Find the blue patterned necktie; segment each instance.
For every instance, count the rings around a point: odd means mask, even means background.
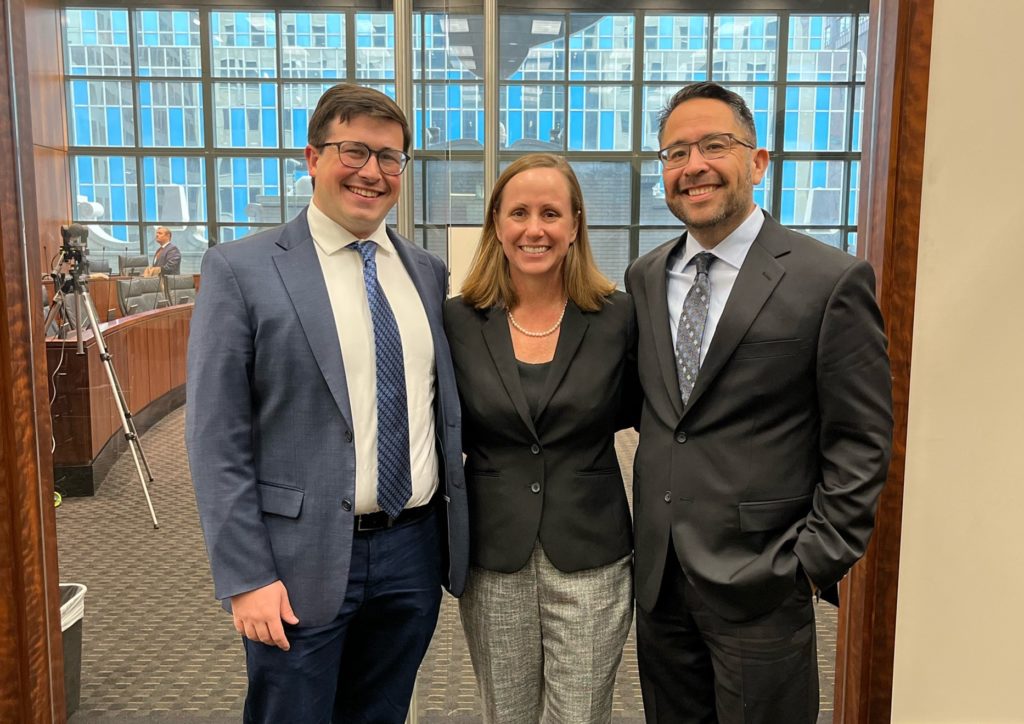
[[[696,269],[696,278],[685,298],[678,326],[676,346],[677,370],[682,402],[686,404],[694,386],[700,366],[700,351],[708,313],[710,297],[710,285],[708,270],[715,256],[709,252],[703,252],[696,255],[693,259]]]
[[[350,245],[360,253],[363,264],[363,275],[374,334],[377,395],[377,461],[378,471],[377,502],[382,511],[394,519],[402,512],[412,493],[406,383],[400,331],[390,305],[378,280],[375,256],[378,246],[374,241],[357,241]]]

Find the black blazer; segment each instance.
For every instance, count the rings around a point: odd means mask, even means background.
[[[772,610],[798,586],[807,586],[804,570],[824,590],[836,583],[865,551],[889,461],[892,426],[891,378],[882,318],[874,298],[874,275],[869,264],[781,226],[768,215],[740,270],[686,407],[682,406],[670,333],[666,296],[666,263],[677,239],[638,259],[627,272],[627,284],[638,308],[639,368],[645,398],[634,470],[635,569],[637,603],[649,611],[657,601],[670,542],[690,581],[705,603],[726,619],[746,620]]]
[[[632,547],[631,522],[622,478],[614,448],[614,432],[637,422],[640,401],[635,364],[635,318],[632,300],[623,292],[614,292],[600,310],[588,314],[569,301],[535,423],[531,417],[521,385],[504,308],[475,310],[457,297],[446,302],[444,315],[463,411],[463,447],[467,456],[465,472],[470,509],[471,563],[491,571],[514,572],[526,565],[538,536],[550,561],[561,571],[570,572],[606,565],[630,553]]]

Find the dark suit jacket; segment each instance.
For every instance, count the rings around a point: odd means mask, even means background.
[[[707,605],[727,619],[747,620],[773,609],[798,585],[806,585],[800,565],[823,590],[833,586],[864,552],[873,527],[875,509],[888,467],[892,426],[890,373],[882,319],[874,298],[874,276],[870,265],[806,236],[787,230],[768,215],[742,266],[685,409],[679,391],[666,302],[666,264],[676,239],[639,258],[626,273],[638,312],[640,376],[645,398],[634,475],[635,565],[637,603],[649,610],[656,604],[670,540],[686,574]]]
[[[445,303],[445,324],[451,345],[463,411],[467,490],[470,503],[471,563],[489,570],[512,573],[526,565],[538,536],[549,559],[559,570],[571,572],[609,564],[631,551],[631,525],[624,487],[614,448],[614,431],[633,424],[640,405],[635,373],[635,318],[632,300],[622,292],[614,292],[599,312],[585,313],[569,301],[535,423],[521,386],[505,309],[476,310],[464,304],[460,296]]]
[[[165,276],[180,273],[181,257],[180,251],[174,244],[169,242],[158,250],[154,258],[154,266],[161,267],[161,274]]]
[[[200,518],[207,543],[217,598],[224,599],[281,579],[287,587],[291,604],[303,627],[331,622],[344,602],[351,556],[355,478],[354,433],[344,366],[328,292],[304,211],[287,223],[232,244],[212,246],[203,257],[201,288],[192,318],[188,354],[186,439]],[[466,504],[460,435],[460,410],[442,317],[447,277],[443,263],[389,230],[391,239],[423,302],[433,342],[436,368],[435,419],[440,477],[437,503],[448,555],[446,582],[455,596],[463,590],[468,562]]]

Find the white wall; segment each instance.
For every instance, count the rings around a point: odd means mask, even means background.
[[[892,722],[942,723],[1024,722],[1024,423],[1024,2],[1020,0],[936,0],[929,94],[913,355],[892,713]]]

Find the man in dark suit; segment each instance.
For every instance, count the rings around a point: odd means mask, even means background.
[[[181,256],[180,250],[171,242],[172,234],[168,227],[161,226],[156,229],[155,238],[159,246],[154,258],[153,267],[160,268],[160,275],[180,274]]]
[[[688,230],[635,262],[627,272],[627,286],[637,304],[640,376],[645,398],[634,475],[635,561],[640,677],[648,722],[752,722],[797,724],[817,720],[818,696],[813,604],[816,592],[829,593],[865,550],[888,465],[891,435],[891,381],[882,319],[874,298],[874,275],[868,263],[784,228],[755,205],[752,192],[768,166],[768,151],[757,147],[753,117],[741,97],[711,82],[680,89],[663,112],[659,132],[667,204]]]
[[[441,316],[448,274],[440,261],[387,228],[384,219],[399,197],[411,130],[399,106],[377,91],[343,83],[325,92],[311,118],[305,155],[315,185],[311,204],[292,221],[234,244],[213,247],[205,254],[189,344],[187,440],[194,483],[216,590],[244,637],[249,683],[245,709],[246,722],[404,722],[418,667],[437,622],[442,582],[457,596],[463,589],[468,559],[467,510],[462,468],[459,401]]]

